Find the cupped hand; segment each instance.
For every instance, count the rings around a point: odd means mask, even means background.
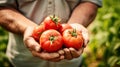
[[[42,50],[40,45],[32,36],[32,32],[33,34],[34,27],[27,27],[24,33],[24,39],[23,39],[26,46],[31,52],[33,56],[37,57],[44,60],[55,62],[57,62],[63,59],[64,59],[64,51],[62,50],[57,51],[59,52],[49,53]]]
[[[89,35],[88,31],[85,27],[80,24],[76,23],[70,24],[72,27],[73,28],[80,31],[80,33],[81,31],[84,39],[84,42],[83,47],[78,50],[77,50],[73,48],[65,48],[63,49],[65,53],[64,56],[65,54],[65,59],[70,60],[74,58],[79,58],[77,57],[81,56],[82,52],[83,54],[84,49],[88,43],[89,41]]]

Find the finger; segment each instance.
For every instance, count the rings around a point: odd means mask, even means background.
[[[26,38],[24,42],[25,44],[29,50],[33,51],[33,50],[38,52],[41,51],[41,47],[40,46],[34,39],[35,38],[29,37],[27,39]]]
[[[82,54],[84,50],[84,47],[81,47],[78,51],[77,50],[78,54]]]
[[[67,48],[64,49],[65,54],[63,55],[65,55],[65,59],[71,60],[72,58],[72,56],[69,49]]]
[[[87,30],[85,31],[86,30],[82,31],[83,39],[84,39],[84,43],[83,47],[86,47],[87,43],[88,45],[89,39],[89,35]]]
[[[64,55],[64,51],[63,50],[59,50],[58,52],[60,55]]]
[[[65,59],[65,57],[66,56],[62,55],[60,57],[61,60]]]
[[[49,53],[43,52],[37,53],[39,52],[32,51],[33,56],[38,57],[45,60],[49,60],[48,61],[59,57],[60,55],[57,53]]]
[[[59,57],[54,59],[48,60],[54,62],[58,62],[64,59],[64,56],[62,55]]]
[[[73,48],[69,48],[69,49],[71,52],[73,58],[77,58],[78,57],[83,53],[83,48],[79,49],[78,51]]]
[[[73,48],[69,48],[71,52],[73,58],[76,58],[80,56],[80,54]]]
[[[49,60],[47,61],[58,62],[62,60],[59,58],[54,59]]]
[[[88,45],[89,39],[89,33],[87,29],[82,25],[78,26],[81,27],[80,33],[81,31],[82,33],[82,34],[84,41],[83,47],[86,47],[87,43]]]
[[[60,56],[60,57],[50,60],[50,61],[55,62],[57,62],[63,60],[65,58],[64,53],[64,51],[63,50],[59,50],[58,52]]]
[[[35,27],[27,27],[24,33],[24,42],[25,44],[29,49],[30,50],[40,51],[40,49],[41,51],[40,46],[35,40],[32,36],[32,35],[34,28]]]

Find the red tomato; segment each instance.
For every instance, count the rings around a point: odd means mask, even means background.
[[[45,32],[45,28],[43,24],[42,24],[39,26],[35,27],[35,28],[32,35],[35,40],[38,41],[39,41],[39,39],[41,35],[43,32],[44,30]]]
[[[59,31],[62,35],[63,31],[65,31],[67,29],[72,29],[72,27],[68,24],[62,24],[61,29],[60,27]]]
[[[54,16],[48,16],[48,18],[47,16],[43,22],[45,26],[46,31],[47,30],[50,29],[54,29],[57,30],[61,27],[60,20],[58,17]]]
[[[79,49],[82,47],[83,43],[83,38],[81,32],[77,30],[73,29],[66,29],[63,33],[63,41],[65,46],[69,48],[72,47],[78,50]]]
[[[62,36],[59,32],[53,29],[49,29],[49,30],[44,31],[41,36],[40,39],[40,41],[39,41],[42,49],[48,52],[55,52],[62,48],[63,43]]]

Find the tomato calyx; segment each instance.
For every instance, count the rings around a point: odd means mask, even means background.
[[[53,20],[51,21],[55,21],[54,22],[57,26],[60,21],[60,19],[56,16],[54,15],[49,17]]]
[[[69,31],[69,33],[70,33],[72,37],[77,37],[76,29],[73,29],[73,31]]]
[[[52,44],[55,39],[55,36],[51,35],[53,36],[50,36],[49,41],[50,39],[50,44]]]

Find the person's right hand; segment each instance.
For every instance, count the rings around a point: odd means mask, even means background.
[[[32,35],[34,28],[35,27],[27,27],[24,33],[24,39],[23,39],[26,46],[31,52],[33,56],[37,57],[44,60],[50,61],[57,62],[63,59],[64,59],[64,51],[62,50],[57,51],[59,52],[50,53],[46,52],[42,50],[41,51],[41,47],[39,43],[35,41],[35,40],[32,36]]]

